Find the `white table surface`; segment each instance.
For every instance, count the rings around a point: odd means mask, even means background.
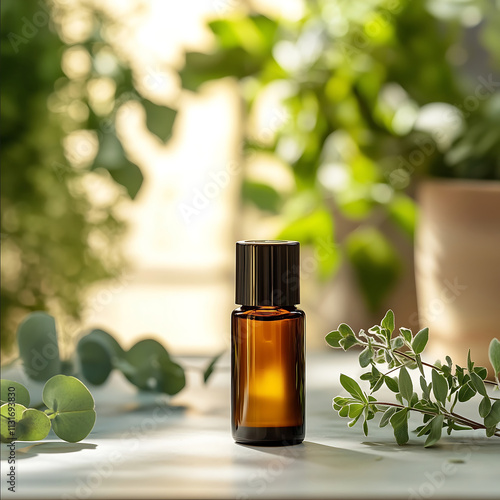
[[[500,439],[488,439],[479,431],[465,431],[446,438],[434,449],[423,449],[421,439],[412,435],[409,445],[400,447],[395,444],[390,427],[381,429],[373,422],[367,439],[359,428],[347,429],[347,419],[342,419],[331,409],[331,399],[342,392],[338,380],[341,371],[355,377],[361,373],[356,358],[349,353],[330,351],[307,356],[307,429],[304,444],[290,447],[252,447],[234,444],[230,434],[228,357],[222,360],[221,367],[206,388],[201,384],[199,372],[191,372],[188,381],[190,387],[166,404],[165,399],[151,394],[140,394],[116,372],[104,386],[91,388],[96,400],[97,421],[93,431],[83,442],[75,444],[63,442],[53,435],[40,443],[17,443],[17,493],[7,491],[6,445],[2,445],[2,498],[124,498],[346,498],[423,499],[500,498]],[[463,413],[473,416],[475,403],[466,404]],[[412,418],[413,428],[419,425],[419,418]]]

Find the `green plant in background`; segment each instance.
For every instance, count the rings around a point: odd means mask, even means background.
[[[115,120],[118,111],[126,102],[135,101],[145,107],[147,128],[163,143],[170,135],[177,112],[169,107],[157,105],[139,94],[135,87],[129,63],[115,49],[106,28],[117,23],[104,10],[96,10],[95,4],[84,0],[65,7],[64,3],[22,2],[7,0],[1,4],[1,46],[2,68],[1,123],[1,209],[2,290],[1,295],[1,344],[3,354],[12,347],[16,323],[30,310],[51,310],[77,321],[82,311],[88,285],[120,274],[124,264],[117,250],[117,244],[124,232],[124,224],[115,214],[113,207],[119,199],[135,199],[142,185],[142,175],[138,166],[128,160],[116,132]],[[99,175],[120,192],[98,206],[93,201],[87,182],[91,175]],[[67,15],[78,15],[91,26],[78,42],[65,42],[61,31]],[[68,140],[80,138],[72,149]]]
[[[289,166],[295,182],[293,193],[283,191],[278,185],[256,182],[249,174],[241,187],[244,200],[266,212],[283,215],[286,223],[278,237],[295,239],[318,248],[335,238],[336,226],[332,213],[337,213],[359,226],[340,241],[340,252],[334,244],[327,259],[321,261],[320,274],[327,277],[336,270],[342,253],[352,265],[370,310],[378,310],[399,277],[401,263],[393,244],[380,229],[380,222],[388,219],[405,234],[412,238],[416,215],[415,204],[405,192],[414,170],[455,177],[500,178],[499,157],[500,106],[495,83],[483,90],[480,98],[474,96],[478,74],[469,77],[457,61],[466,50],[471,14],[483,23],[472,36],[479,39],[491,66],[500,64],[500,14],[493,3],[471,0],[463,2],[408,0],[344,1],[318,0],[305,2],[304,15],[297,21],[271,19],[258,12],[236,12],[207,24],[214,38],[214,49],[209,53],[188,52],[180,74],[184,89],[197,91],[204,82],[229,77],[237,78],[245,105],[245,150],[247,154],[270,156]],[[435,142],[435,135],[414,125],[424,106],[435,102],[446,103],[456,111],[453,120],[461,132],[447,144]],[[264,132],[253,130],[252,123],[262,109],[264,99],[273,92],[279,94],[273,108],[264,110],[271,116]],[[412,161],[411,153],[419,151],[418,165]],[[475,99],[473,112],[467,112],[471,97]]]
[[[57,375],[48,380],[44,386],[42,396],[43,402],[47,408],[44,412],[34,408],[26,408],[30,403],[30,396],[28,391],[22,384],[6,379],[1,379],[0,434],[1,442],[24,441],[36,441],[44,439],[52,428],[57,436],[68,442],[78,442],[85,438],[91,431],[94,425],[96,418],[94,399],[89,391],[81,381],[71,376]]]
[[[411,411],[423,415],[423,425],[416,428],[417,436],[426,436],[425,447],[432,446],[440,440],[444,428],[449,435],[453,431],[476,429],[485,430],[487,437],[500,436],[500,429],[496,427],[500,421],[500,399],[487,395],[486,384],[500,388],[498,377],[500,370],[500,342],[494,338],[490,344],[489,355],[496,383],[485,379],[488,373],[485,367],[475,366],[468,355],[467,368],[454,365],[447,355],[445,364],[437,363],[433,365],[424,362],[421,357],[428,340],[429,332],[426,327],[414,335],[408,328],[399,328],[399,334],[393,336],[395,325],[394,314],[390,309],[380,324],[372,327],[366,332],[362,329],[357,335],[347,324],[340,324],[337,330],[330,332],[326,337],[326,342],[332,347],[347,350],[354,346],[360,346],[364,348],[359,355],[359,363],[362,368],[372,367],[359,378],[370,383],[369,393],[362,390],[357,381],[342,373],[339,381],[351,397],[334,397],[333,407],[341,417],[352,418],[348,425],[352,428],[363,416],[363,433],[368,436],[368,422],[378,413],[383,413],[378,426],[383,427],[389,424],[393,427],[395,439],[400,446],[409,440],[408,421]],[[476,422],[457,413],[455,409],[458,402],[468,401],[477,394],[482,397],[477,411],[483,422]],[[380,401],[372,395],[384,386],[395,393],[396,402]],[[418,369],[421,395],[414,391],[413,382],[407,370]],[[381,364],[387,364],[388,371],[384,372],[376,367]],[[425,369],[430,370],[430,378]]]

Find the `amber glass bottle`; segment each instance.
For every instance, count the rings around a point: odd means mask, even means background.
[[[300,302],[299,273],[299,243],[294,241],[249,240],[236,243],[236,303],[242,306],[232,312],[232,434],[236,442],[250,444],[290,445],[303,442],[305,430],[305,313],[295,307]]]

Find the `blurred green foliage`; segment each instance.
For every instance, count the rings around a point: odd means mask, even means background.
[[[261,152],[272,155],[290,166],[295,183],[294,193],[282,193],[278,186],[244,181],[242,192],[245,201],[265,211],[283,214],[286,224],[279,237],[297,239],[318,248],[327,241],[330,250],[328,260],[320,260],[320,273],[327,276],[334,272],[343,253],[352,265],[370,310],[377,311],[396,282],[402,264],[393,245],[379,229],[380,221],[388,219],[405,234],[412,238],[416,217],[415,203],[407,193],[413,172],[453,177],[500,179],[500,102],[497,83],[486,85],[477,95],[478,77],[489,78],[500,62],[500,12],[493,2],[477,0],[427,2],[420,0],[316,0],[305,2],[304,14],[297,20],[271,19],[258,12],[234,12],[208,23],[214,39],[214,49],[208,53],[188,52],[180,74],[184,89],[195,91],[205,82],[226,77],[237,78],[246,105],[245,148],[247,153]],[[275,104],[278,117],[270,122],[265,133],[252,131],[252,117],[259,113],[262,97],[274,87],[281,96]],[[441,130],[431,130],[416,126],[418,117],[432,103],[447,103],[446,113],[440,111]],[[482,43],[467,56],[473,59],[478,51],[483,59],[487,59],[487,74],[466,74],[464,63],[470,43],[471,32]],[[333,214],[335,210],[362,226],[336,245],[334,237],[335,224]],[[447,132],[455,126],[454,135]]]
[[[79,43],[65,43],[61,33],[61,23],[65,22],[64,2],[55,6],[42,1],[22,2],[7,0],[1,3],[1,57],[2,61],[1,114],[1,196],[1,247],[2,253],[1,332],[2,352],[10,349],[17,323],[28,311],[41,310],[55,311],[76,321],[80,317],[88,285],[120,274],[124,264],[116,245],[124,231],[124,223],[115,216],[112,205],[121,197],[136,198],[143,180],[139,167],[128,160],[116,132],[115,119],[118,109],[132,99],[145,107],[147,127],[163,142],[170,136],[177,111],[145,99],[135,89],[132,72],[127,62],[121,59],[106,36],[105,27],[116,22],[84,0],[77,6],[83,10],[70,13],[92,23],[88,33]],[[93,203],[87,183],[91,171],[121,187],[107,202]],[[71,134],[86,132],[75,151],[65,155],[64,143]],[[105,98],[92,92],[92,87],[104,84],[112,89]],[[76,54],[77,58],[72,69],[63,71],[64,62]],[[97,154],[89,154],[94,146]]]

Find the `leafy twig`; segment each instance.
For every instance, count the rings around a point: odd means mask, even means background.
[[[370,383],[370,394],[365,393],[356,381],[341,373],[340,383],[352,397],[336,397],[333,401],[333,408],[337,410],[340,416],[353,418],[348,426],[353,427],[363,415],[363,432],[368,435],[368,421],[374,418],[376,413],[383,413],[380,423],[381,427],[391,424],[398,445],[408,442],[408,419],[410,412],[417,412],[423,415],[423,425],[417,428],[418,436],[427,435],[424,447],[432,446],[441,438],[443,427],[449,434],[454,431],[469,429],[485,430],[487,437],[500,436],[500,429],[496,428],[500,420],[500,400],[489,396],[485,384],[498,385],[498,375],[500,371],[500,342],[494,338],[490,345],[489,354],[496,382],[486,380],[488,370],[471,362],[469,351],[466,369],[453,364],[450,357],[446,356],[446,363],[433,365],[422,361],[421,354],[427,345],[429,332],[426,327],[414,335],[408,328],[399,328],[399,334],[393,335],[395,322],[393,312],[389,310],[379,325],[375,325],[366,332],[362,330],[357,334],[347,325],[343,324],[326,336],[327,343],[332,347],[347,350],[356,345],[365,347],[359,356],[359,362],[362,368],[371,366],[371,370],[361,375],[361,379]],[[478,410],[483,423],[475,421],[454,412],[455,404],[469,400],[477,394],[482,397]],[[398,403],[377,401],[372,395],[385,384],[394,393]],[[421,397],[413,389],[413,383],[407,369],[417,369],[420,373]],[[389,371],[382,373],[375,365],[387,362]],[[427,379],[424,367],[431,370],[431,381]],[[399,370],[399,377],[388,376]]]

